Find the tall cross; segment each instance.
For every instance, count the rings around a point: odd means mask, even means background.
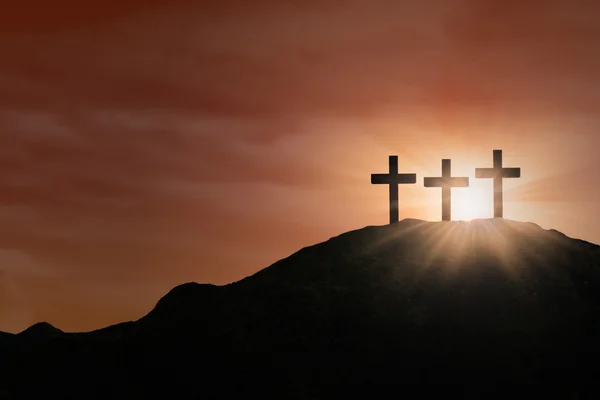
[[[442,221],[451,221],[451,187],[469,187],[469,177],[451,177],[451,159],[442,159],[442,177],[424,177],[424,187],[442,187]]]
[[[502,155],[502,150],[493,150],[493,168],[476,168],[476,178],[494,178],[494,218],[503,218],[503,178],[520,178],[521,171],[520,168],[503,168]]]
[[[398,184],[416,184],[416,174],[412,173],[404,174],[398,174],[398,156],[389,156],[389,174],[371,174],[371,184],[385,184],[389,185],[390,216],[390,224],[397,223],[399,219],[398,202]]]

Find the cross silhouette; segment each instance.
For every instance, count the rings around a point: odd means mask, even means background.
[[[476,168],[476,178],[494,178],[494,218],[503,218],[503,178],[520,178],[520,168],[503,168],[502,155],[502,150],[493,150],[493,168]]]
[[[451,187],[469,187],[469,177],[451,177],[451,159],[442,159],[442,177],[424,177],[424,187],[442,187],[442,221],[451,221]]]
[[[399,218],[398,201],[398,184],[416,184],[416,174],[412,173],[404,174],[398,174],[398,156],[389,156],[389,174],[371,174],[371,184],[389,184],[390,215],[390,224],[398,222]]]

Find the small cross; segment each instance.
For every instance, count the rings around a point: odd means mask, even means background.
[[[398,200],[398,184],[416,184],[416,174],[412,173],[406,174],[398,174],[398,156],[389,156],[389,174],[371,174],[371,184],[385,184],[389,185],[390,213],[390,224],[397,223],[399,219]]]
[[[494,178],[494,218],[503,218],[503,178],[520,178],[520,168],[503,168],[502,155],[502,150],[493,150],[493,168],[476,168],[476,178]]]
[[[469,187],[469,177],[451,177],[451,159],[442,159],[442,177],[424,177],[424,187],[442,187],[442,221],[451,221],[451,187]]]

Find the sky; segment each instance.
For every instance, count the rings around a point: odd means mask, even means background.
[[[423,187],[423,176],[441,176],[441,158],[451,158],[453,175],[471,177],[471,188],[453,189],[453,219],[492,218],[492,180],[475,178],[475,167],[492,167],[492,149],[503,149],[505,166],[521,168],[521,178],[504,180],[505,218],[531,222],[600,244],[600,156],[600,4],[594,1],[439,0],[423,1],[371,0],[140,1],[92,0],[87,2],[24,0],[5,6],[0,14],[0,331],[19,332],[37,321],[47,321],[66,331],[87,331],[144,316],[173,286],[190,281],[222,285],[242,279],[299,250],[350,230],[388,223],[388,187],[370,184],[370,174],[387,172],[389,155],[398,155],[400,172],[417,173],[417,184],[400,186],[400,218],[441,220],[441,190]]]

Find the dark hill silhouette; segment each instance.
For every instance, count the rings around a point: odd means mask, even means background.
[[[9,348],[11,343],[12,343],[14,335],[12,334],[7,333],[3,332],[0,332],[0,352],[4,352],[6,350],[5,349]]]
[[[376,389],[390,391],[380,383],[453,383],[475,396],[511,383],[539,384],[533,394],[575,398],[598,395],[590,385],[600,373],[600,247],[533,224],[498,219],[467,222],[428,222],[412,220],[349,232],[302,250],[239,282],[223,286],[188,283],[175,288],[159,301],[154,310],[139,320],[87,333],[45,335],[50,339],[0,356],[0,392],[22,396],[60,394],[64,397],[129,398],[165,397],[185,393],[187,398],[222,398],[238,394],[290,398],[338,398],[366,388],[371,397]],[[436,387],[447,396],[448,387]],[[19,339],[26,331],[7,340]]]
[[[17,338],[18,337],[23,339],[36,341],[41,340],[49,340],[64,333],[59,329],[46,322],[39,322],[30,327],[18,334]]]

